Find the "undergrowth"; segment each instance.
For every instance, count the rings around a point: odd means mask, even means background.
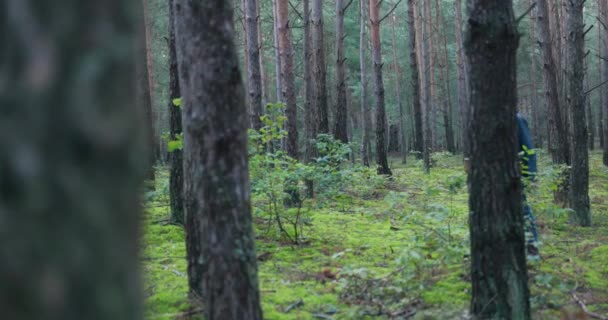
[[[391,164],[394,174],[393,179],[384,179],[344,163],[342,170],[350,170],[347,177],[340,176],[342,183],[332,186],[332,194],[322,200],[306,199],[301,207],[302,221],[298,244],[287,240],[269,228],[266,198],[262,194],[254,198],[260,285],[265,319],[466,319],[470,293],[468,267],[469,251],[467,217],[467,189],[460,157],[438,153],[431,175],[424,175],[419,161],[411,157],[405,166],[395,157]],[[590,194],[593,208],[593,228],[581,228],[569,224],[569,212],[553,205],[552,189],[555,185],[555,169],[549,165],[547,157],[540,151],[540,176],[536,185],[531,187],[528,198],[539,221],[542,259],[529,265],[534,319],[557,319],[566,308],[578,307],[573,300],[573,295],[585,302],[591,311],[608,314],[608,170],[602,166],[600,153],[592,153]],[[167,224],[169,214],[166,197],[167,175],[165,170],[159,169],[156,192],[147,201],[142,259],[145,276],[146,319],[186,319],[194,308],[188,304],[184,235],[181,227]]]

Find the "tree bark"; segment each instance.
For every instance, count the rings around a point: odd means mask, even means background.
[[[538,77],[537,72],[538,69],[537,64],[536,52],[534,48],[536,44],[535,16],[534,9],[530,13],[530,33],[528,38],[530,47],[529,55],[530,57],[531,65],[528,71],[529,80],[531,84],[531,101],[530,99],[533,128],[533,134],[536,148],[542,149],[543,145],[543,130],[541,130],[541,126],[540,115],[543,111],[539,102],[538,96],[537,81]],[[529,0],[528,4],[531,7],[536,5],[535,0]]]
[[[588,147],[591,152],[595,149],[595,121],[591,101],[590,97],[586,94],[584,98],[585,99],[586,115],[587,115],[586,120],[588,131]],[[588,64],[588,58],[585,58],[584,81],[584,92],[589,92],[590,88],[590,81],[589,76],[590,76]]]
[[[376,107],[376,153],[378,169],[378,174],[383,175],[393,175],[388,164],[387,147],[385,139],[387,131],[385,104],[385,93],[383,81],[382,67],[383,67],[381,50],[380,27],[379,7],[380,3],[376,0],[369,0],[370,26],[371,31],[372,57],[374,68]]]
[[[257,4],[258,0],[245,0],[245,10],[246,42],[246,55],[248,56],[247,75],[247,88],[249,97],[248,101],[250,105],[249,109],[251,113],[250,116],[251,129],[259,130],[262,126],[261,117],[263,113],[262,102],[262,83],[260,59],[260,50],[258,22]]]
[[[335,138],[344,143],[348,143],[348,134],[347,130],[348,116],[348,112],[346,86],[346,74],[345,63],[346,61],[344,49],[344,39],[346,35],[344,29],[344,17],[346,8],[343,0],[335,0],[336,10],[336,60],[336,108],[335,131],[334,129]]]
[[[516,130],[517,81],[516,72],[516,56],[518,45],[518,35],[511,0],[468,0],[469,17],[465,45],[469,68],[469,84],[471,91],[472,116],[468,134],[470,140],[471,170],[469,174],[469,194],[471,246],[471,266],[472,292],[471,315],[477,319],[531,319],[530,311],[528,279],[525,250],[524,221],[522,210],[522,187],[520,176]]]
[[[298,160],[298,151],[297,110],[295,88],[294,59],[294,53],[292,41],[291,29],[288,12],[288,0],[277,0],[277,17],[279,36],[279,48],[281,59],[281,75],[283,88],[282,99],[286,104],[285,112],[287,117],[286,126],[287,130],[286,151],[289,156]]]
[[[405,116],[406,118],[404,107],[402,100],[400,86],[401,88],[401,74],[397,55],[396,30],[397,17],[394,13],[391,18],[392,51],[393,55],[393,66],[395,77],[395,94],[397,98],[398,105],[399,111],[400,128],[399,133],[399,141],[402,160],[403,165],[407,163],[407,134]]]
[[[603,83],[604,79],[603,72],[603,62],[602,57],[606,56],[605,55],[604,46],[604,39],[606,32],[605,24],[607,20],[605,18],[602,14],[605,6],[605,1],[599,0],[597,1],[598,13],[598,18],[601,19],[604,24],[600,23],[598,25],[598,61],[597,59],[598,79],[599,79],[598,83]],[[602,150],[605,148],[604,131],[604,97],[606,93],[606,89],[605,86],[601,86],[598,90],[599,111],[598,124],[598,135],[600,139],[600,147]]]
[[[603,96],[601,109],[603,110],[603,133],[604,139],[603,160],[603,164],[608,167],[608,89],[604,88],[602,92]],[[608,52],[608,31],[606,25],[608,22],[608,4],[604,1],[600,1],[600,16],[603,23],[601,25],[602,31],[602,40],[600,44],[601,48],[601,54],[603,58]],[[601,62],[602,78],[605,81],[608,77],[608,63],[605,61]]]
[[[458,92],[458,99],[460,120],[461,136],[461,146],[465,158],[469,156],[467,153],[469,149],[467,136],[468,124],[470,117],[470,108],[468,100],[469,92],[466,76],[467,76],[463,47],[463,42],[462,35],[463,31],[462,16],[462,0],[455,0],[455,13],[456,17],[455,22],[456,32],[457,64]]]
[[[439,24],[443,29],[443,47],[439,46],[438,51],[439,52],[443,51],[443,60],[441,63],[442,74],[443,79],[442,84],[444,87],[444,108],[443,113],[444,123],[444,127],[446,138],[446,142],[447,150],[454,155],[456,152],[455,142],[452,121],[452,105],[450,85],[450,73],[448,51],[447,28],[445,18],[441,12],[440,4],[439,0],[436,0],[436,18],[438,26],[437,31],[439,34]]]
[[[145,50],[146,72],[145,70],[146,84],[148,87],[145,91],[149,96],[150,106],[150,113],[151,125],[150,129],[152,134],[153,152],[154,161],[161,159],[161,150],[160,145],[161,141],[160,137],[160,133],[158,129],[158,121],[159,117],[154,107],[155,82],[154,73],[154,62],[152,54],[152,38],[151,23],[149,19],[148,0],[142,0],[143,12],[144,14]]]
[[[362,160],[364,165],[370,167],[371,149],[371,111],[368,102],[368,87],[367,64],[366,48],[367,48],[369,42],[367,39],[366,31],[367,23],[367,9],[366,2],[369,0],[360,0],[360,39],[359,43],[360,69],[361,94],[360,98],[361,102],[361,107],[363,130],[362,146],[361,150],[362,154]]]
[[[416,21],[416,12],[417,0],[408,0],[408,19],[409,37],[410,59],[410,66],[411,78],[410,83],[412,87],[412,101],[414,117],[414,133],[415,137],[414,142],[414,150],[417,151],[417,157],[421,159],[424,147],[423,132],[422,110],[421,103],[420,76],[419,71],[417,51],[418,45]]]
[[[331,131],[329,129],[328,108],[327,79],[325,52],[324,33],[323,0],[312,0],[312,34],[313,60],[314,62],[313,71],[315,87],[315,106],[317,109],[317,125],[318,133],[327,134]]]
[[[140,49],[144,42],[142,2],[117,0],[97,1],[3,1],[0,13],[0,35],[3,45],[0,49],[0,67],[3,79],[0,83],[0,102],[2,113],[0,121],[0,232],[2,239],[0,274],[0,308],[3,319],[102,319],[133,320],[143,319],[139,251],[140,194],[151,151],[144,135],[144,107],[134,94],[139,83],[134,68],[146,68],[145,52]]]
[[[138,104],[144,108],[146,123],[145,129],[146,129],[147,142],[152,152],[148,154],[150,163],[154,164],[158,158],[159,152],[155,129],[155,115],[154,108],[152,104],[152,99],[149,73],[148,57],[148,27],[146,23],[147,9],[145,0],[139,4],[143,14],[143,19],[139,20],[141,24],[139,33],[143,35],[136,41],[137,49],[137,64],[136,69],[137,85],[135,93]],[[149,189],[155,189],[155,169],[153,165],[148,167],[146,187]]]
[[[175,14],[173,4],[175,0],[169,0],[169,79],[169,106],[168,104],[170,119],[170,136],[173,141],[182,133],[182,119],[181,108],[176,107],[173,103],[173,99],[181,98],[181,94],[179,84],[179,78],[177,58],[175,43],[176,39],[174,23],[175,19]],[[171,222],[181,225],[185,223],[184,217],[183,180],[183,150],[175,150],[169,155],[170,165],[170,195],[171,217]]]
[[[591,218],[589,192],[589,173],[588,132],[586,121],[584,80],[585,76],[584,67],[585,51],[583,8],[585,0],[569,0],[566,4],[566,24],[567,44],[566,48],[568,84],[567,98],[573,133],[571,158],[572,162],[571,172],[570,205],[576,213],[577,221],[581,226],[591,226]]]
[[[187,233],[196,232],[196,245],[200,250],[197,256],[191,256],[192,251],[188,251],[189,275],[196,273],[193,291],[200,292],[206,319],[262,319],[257,276],[257,265],[251,211],[247,156],[247,119],[244,90],[234,43],[234,28],[231,2],[220,0],[197,2],[186,0],[175,0],[176,28],[176,43],[180,73],[180,84],[183,95],[185,145],[186,211],[187,221],[195,224],[187,227]]]
[[[277,7],[277,0],[272,0],[273,10],[273,39],[275,51],[275,68],[276,94],[275,92],[276,98],[276,102],[282,102],[282,95],[283,89],[281,73],[281,57],[279,47],[279,35],[278,26],[279,26],[277,18],[278,18]]]
[[[423,80],[422,84],[423,96],[423,112],[424,134],[424,147],[423,154],[424,170],[429,175],[431,167],[431,155],[433,146],[432,129],[431,121],[432,113],[432,99],[431,88],[432,84],[431,75],[431,65],[429,51],[429,42],[431,41],[428,20],[428,16],[430,15],[427,5],[428,1],[421,4],[421,22],[422,26],[421,31],[421,39],[422,43],[420,56],[421,56],[423,62],[422,67]]]

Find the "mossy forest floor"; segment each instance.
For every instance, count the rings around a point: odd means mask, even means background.
[[[260,209],[255,210],[260,286],[265,319],[466,319],[470,293],[468,262],[467,190],[460,157],[438,154],[436,165],[429,176],[423,174],[419,162],[412,158],[406,166],[396,158],[391,159],[395,177],[371,189],[362,181],[344,189],[343,195],[325,206],[310,204],[305,209],[304,244],[295,245],[279,240],[261,217]],[[540,152],[540,179],[528,197],[538,220],[541,236],[541,260],[529,263],[530,282],[534,319],[558,319],[566,313],[580,310],[574,295],[593,312],[608,315],[608,169],[602,166],[600,153],[592,153],[590,195],[593,208],[593,226],[589,228],[576,227],[569,222],[569,212],[552,204],[555,170],[548,163],[548,157]],[[169,215],[166,196],[166,170],[159,170],[158,189],[156,196],[147,202],[142,259],[145,277],[146,319],[186,319],[196,308],[188,304],[184,233],[182,228],[165,223]]]

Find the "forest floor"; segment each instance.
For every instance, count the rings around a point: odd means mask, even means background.
[[[392,159],[394,179],[385,181],[380,188],[362,193],[354,191],[367,187],[364,182],[351,186],[330,205],[309,207],[305,209],[306,224],[303,244],[297,245],[277,240],[264,221],[255,213],[260,285],[265,319],[466,319],[470,296],[466,184],[460,157],[438,154],[436,166],[428,176],[423,174],[419,162],[412,158],[406,166],[396,158]],[[592,153],[590,195],[593,208],[593,227],[582,228],[569,224],[569,211],[552,205],[555,171],[549,164],[546,156],[540,152],[540,178],[528,196],[538,221],[541,235],[541,260],[528,263],[534,319],[559,319],[564,313],[579,311],[581,302],[592,312],[608,315],[608,169],[602,166],[600,153]],[[147,201],[142,260],[145,277],[146,319],[186,319],[195,308],[188,304],[184,233],[180,227],[167,224],[168,210],[166,197],[167,173],[160,169],[157,184],[164,196],[155,196]]]

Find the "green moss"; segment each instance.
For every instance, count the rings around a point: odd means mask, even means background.
[[[465,258],[468,253],[467,199],[466,186],[460,186],[450,193],[451,185],[463,175],[459,157],[441,156],[431,175],[424,175],[420,164],[413,159],[406,167],[393,160],[395,177],[376,190],[368,190],[364,180],[346,189],[351,198],[340,199],[340,204],[323,206],[315,204],[305,216],[312,224],[305,229],[306,244],[301,247],[278,243],[264,224],[256,225],[258,255],[268,256],[258,266],[263,309],[266,319],[311,319],[314,313],[331,313],[334,319],[366,318],[357,310],[366,305],[340,299],[341,294],[345,294],[346,270],[364,269],[367,279],[387,279],[383,285],[401,286],[405,300],[421,299],[419,319],[453,318],[469,307],[470,285],[466,280],[468,272]],[[608,285],[608,170],[602,166],[600,153],[592,153],[591,192],[594,227],[580,228],[569,224],[566,212],[552,205],[550,160],[540,152],[540,176],[536,187],[528,191],[530,201],[540,223],[543,260],[530,266],[531,287],[537,319],[555,319],[561,307],[571,303],[570,291],[575,287],[595,290],[598,296]],[[188,309],[184,235],[181,228],[163,223],[169,216],[166,197],[160,196],[149,202],[145,222],[142,257],[146,292],[146,316],[151,319],[172,319]],[[286,313],[286,308],[301,298],[304,304]],[[165,170],[157,182],[160,187],[166,184]],[[608,306],[600,303],[591,307],[600,311]],[[399,308],[399,302],[391,301],[390,306]]]

